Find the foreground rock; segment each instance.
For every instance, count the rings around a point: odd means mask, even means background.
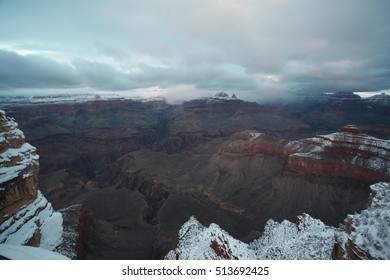
[[[22,246],[10,245],[0,244],[0,259],[5,258],[3,259],[20,260],[70,260],[66,257],[65,256],[55,252],[45,249],[28,246]]]
[[[28,245],[51,250],[55,250],[62,240],[62,215],[54,211],[51,205],[41,193],[38,189],[38,156],[34,147],[25,142],[23,133],[19,130],[16,122],[12,119],[6,118],[4,112],[0,110],[0,223],[0,244],[15,245]]]
[[[172,250],[166,255],[165,259],[183,259],[187,260],[218,259],[274,259],[278,260],[285,259],[291,260],[336,259],[390,259],[390,238],[388,234],[390,205],[390,183],[379,183],[371,186],[372,191],[370,207],[357,214],[347,216],[346,232],[334,227],[327,226],[319,220],[313,218],[306,214],[300,215],[296,224],[286,220],[279,223],[272,220],[268,221],[262,235],[252,242],[246,243],[236,240],[216,224],[205,227],[192,217],[183,225],[179,233],[179,241],[176,249]]]
[[[390,223],[390,183],[379,183],[371,186],[372,192],[369,201],[368,208],[359,213],[348,216],[345,221],[345,232],[337,233],[337,242],[333,252],[334,258],[343,259],[382,259],[386,260],[390,259],[390,237],[389,233]]]

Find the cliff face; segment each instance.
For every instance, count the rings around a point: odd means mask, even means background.
[[[39,168],[38,161],[39,158],[34,147],[25,142],[24,134],[19,130],[16,122],[12,119],[6,117],[4,111],[0,111],[0,243],[12,245],[27,245],[40,247],[51,250],[55,249],[61,240],[62,232],[62,215],[54,211],[50,204],[38,189],[38,172]]]
[[[299,220],[296,224],[285,220],[280,223],[270,220],[267,223],[263,234],[257,239],[249,243],[245,243],[235,239],[225,231],[215,224],[205,227],[192,217],[183,225],[179,233],[179,241],[176,249],[172,250],[166,255],[166,259],[198,260],[199,259],[245,259],[249,260],[260,259],[307,259],[311,260],[316,259],[330,259],[334,238],[335,228],[327,226],[319,220],[313,218],[308,215],[304,214],[298,217]]]
[[[286,146],[294,152],[288,156],[288,170],[299,175],[312,175],[320,177],[335,178],[342,178],[362,181],[368,183],[374,183],[380,181],[390,181],[390,167],[388,163],[390,156],[390,141],[376,138],[365,134],[360,133],[359,129],[353,126],[348,126],[343,128],[338,132],[332,134],[319,136],[309,139],[291,142]]]
[[[336,236],[337,241],[333,251],[333,258],[338,259],[390,259],[390,237],[389,233],[390,223],[390,183],[381,182],[371,186],[372,191],[369,200],[367,208],[359,213],[349,215],[345,220],[345,232],[339,232]]]
[[[313,218],[306,214],[299,215],[296,223],[285,220],[279,223],[271,219],[267,223],[261,236],[250,243],[246,243],[236,240],[225,231],[215,224],[205,227],[192,217],[184,224],[179,232],[179,241],[177,247],[166,255],[166,259],[273,259],[296,259],[300,260],[307,259],[390,259],[390,238],[388,234],[390,206],[390,183],[378,183],[371,186],[372,192],[368,208],[356,214],[348,215],[346,221],[345,232],[339,229],[325,225],[322,221]]]
[[[14,215],[20,209],[22,205],[30,203],[36,199],[38,190],[37,186],[39,165],[38,164],[39,157],[36,153],[36,149],[25,141],[23,133],[19,130],[16,122],[12,119],[6,118],[4,112],[0,111],[0,180],[0,223],[4,222],[7,217]]]
[[[339,178],[364,182],[367,183],[374,183],[380,181],[390,181],[390,167],[388,163],[390,156],[390,141],[376,138],[365,134],[362,134],[358,128],[353,126],[345,126],[338,132],[327,135],[321,135],[311,138],[293,141],[280,140],[255,131],[246,131],[235,134],[232,138],[223,145],[214,158],[214,162],[221,167],[230,159],[235,159],[260,153],[264,154],[275,155],[285,159],[286,163],[286,172],[301,176],[314,176],[322,178]]]

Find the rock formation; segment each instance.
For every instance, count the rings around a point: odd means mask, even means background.
[[[4,243],[8,245],[27,245],[39,247],[46,249],[53,250],[60,244],[62,237],[62,216],[59,212],[54,212],[52,206],[41,193],[38,189],[38,156],[34,147],[25,142],[24,134],[19,130],[16,122],[12,119],[6,117],[4,111],[0,111],[0,244]]]
[[[388,180],[389,143],[387,139],[390,134],[388,107],[356,97],[352,92],[332,95],[320,95],[292,104],[259,104],[228,97],[199,99],[173,105],[160,100],[149,101],[118,99],[76,100],[69,102],[54,101],[48,103],[43,99],[35,99],[36,103],[26,102],[21,106],[16,102],[6,106],[7,115],[15,117],[30,143],[38,148],[40,159],[40,189],[56,209],[63,209],[63,236],[71,241],[61,247],[67,250],[69,244],[76,243],[77,248],[71,257],[94,259],[160,259],[177,246],[177,238],[180,228],[193,214],[202,225],[218,224],[236,239],[246,243],[259,238],[271,217],[278,225],[285,220],[295,221],[297,216],[304,212],[330,226],[337,226],[344,221],[347,214],[361,211],[365,207],[370,183]],[[237,257],[235,251],[227,245],[225,236],[212,242],[214,252],[226,257]],[[348,124],[355,124],[336,131]]]
[[[36,153],[36,149],[26,142],[23,133],[19,130],[16,122],[12,119],[6,118],[4,111],[0,111],[0,162],[1,166],[0,173],[0,223],[4,222],[8,217],[13,215],[20,209],[22,205],[28,204],[36,199],[38,190],[37,188],[38,174],[39,167],[38,162],[39,157]]]
[[[227,232],[223,230],[217,225],[213,223],[209,227],[205,227],[197,221],[195,217],[191,217],[182,227],[179,233],[179,243],[176,249],[171,251],[167,254],[166,259],[179,259],[183,260],[206,259],[255,259],[255,255],[248,245],[231,237]]]
[[[390,183],[381,182],[371,186],[372,191],[369,200],[367,209],[357,213],[349,215],[345,220],[345,232],[339,232],[336,236],[337,243],[335,245],[333,252],[333,258],[340,259],[383,259],[387,260],[390,259],[390,236],[389,232],[390,224]]]
[[[274,259],[278,260],[285,259],[330,259],[334,238],[335,228],[327,226],[319,220],[313,218],[308,215],[304,214],[299,217],[297,224],[285,220],[280,223],[269,220],[261,237],[247,244],[235,239],[217,225],[213,223],[208,227],[202,225],[192,216],[182,227],[179,233],[179,241],[176,249],[172,250],[166,255],[166,259],[196,260],[207,259],[245,259],[249,260],[260,259]]]
[[[389,163],[390,153],[390,141],[373,137],[365,134],[362,134],[358,128],[350,125],[344,127],[338,132],[327,135],[321,135],[311,138],[293,141],[280,140],[255,131],[246,131],[235,134],[232,139],[226,142],[221,148],[214,159],[215,163],[221,165],[221,162],[226,162],[225,158],[235,158],[245,156],[249,156],[258,153],[275,155],[285,158],[286,162],[286,171],[301,176],[314,176],[322,178],[340,178],[365,182],[370,183],[374,183],[380,181],[390,181],[390,167]]]
[[[299,215],[296,223],[285,220],[279,223],[271,219],[267,223],[261,236],[250,243],[246,243],[236,240],[216,224],[205,227],[192,217],[184,224],[179,232],[179,241],[177,247],[166,255],[165,259],[184,259],[188,260],[205,259],[286,259],[290,260],[319,259],[390,259],[390,238],[388,231],[390,224],[389,218],[390,204],[390,183],[378,183],[371,186],[372,191],[369,207],[358,214],[348,215],[346,221],[345,232],[339,229],[325,225],[322,221],[313,218],[306,214]]]

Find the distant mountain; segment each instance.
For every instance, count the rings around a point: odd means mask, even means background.
[[[367,99],[368,102],[379,106],[390,106],[390,95],[386,95],[385,93],[380,93],[382,94],[375,95],[368,98]]]

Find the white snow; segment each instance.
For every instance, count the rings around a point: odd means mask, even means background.
[[[23,245],[39,230],[41,237],[41,241],[38,247],[53,250],[61,243],[63,227],[62,229],[62,216],[59,212],[54,212],[51,205],[42,194],[39,190],[37,197],[33,202],[22,209],[0,225],[0,243],[15,245]]]
[[[35,154],[36,148],[27,143],[23,143],[19,148],[9,148],[0,154],[0,184],[14,179],[20,175],[28,166],[34,165],[38,165],[39,156]],[[1,127],[6,130],[0,134],[0,141],[8,143],[10,139],[20,139],[24,142],[24,136],[23,132],[18,129],[18,124],[11,118],[2,117],[7,121]],[[24,173],[23,178],[27,178],[29,175]]]
[[[334,243],[335,228],[327,226],[319,220],[313,218],[306,214],[299,216],[299,221],[298,225],[286,220],[280,223],[270,220],[268,221],[263,234],[260,238],[248,244],[235,239],[217,225],[212,223],[209,227],[203,227],[193,216],[183,225],[179,233],[179,243],[176,249],[171,251],[167,254],[166,259],[208,259],[221,259],[211,247],[211,241],[217,242],[226,251],[230,252],[229,256],[235,257],[239,259],[276,259],[330,259]]]
[[[369,207],[360,213],[348,216],[352,221],[352,225],[354,229],[349,236],[352,242],[368,253],[373,257],[377,259],[390,259],[390,183],[381,182],[371,186],[371,188],[375,195]]]
[[[263,134],[261,133],[256,132],[252,132],[250,133],[250,137],[249,141],[252,141],[257,139]]]
[[[236,240],[216,224],[212,224],[208,227],[203,226],[193,216],[183,225],[179,233],[179,242],[176,249],[170,251],[165,258],[170,259],[221,259],[211,245],[214,240],[229,258],[248,259],[304,260],[331,259],[332,250],[336,241],[345,248],[348,238],[357,246],[357,250],[364,250],[375,259],[390,259],[390,183],[381,182],[370,186],[373,192],[370,206],[361,212],[347,217],[352,220],[352,231],[349,235],[343,229],[327,226],[321,221],[306,214],[298,215],[298,224],[285,220],[279,223],[271,219],[267,222],[263,233],[260,237],[249,244]]]
[[[291,141],[285,147],[295,152],[290,155],[290,157],[301,157],[316,159],[322,159],[327,156],[327,152],[332,150],[332,148],[342,149],[346,149],[343,155],[343,159],[347,163],[367,168],[385,174],[390,175],[390,166],[389,162],[390,154],[390,140],[386,140],[377,138],[363,134],[358,135],[346,132],[338,132],[326,135],[320,135],[316,137],[308,139],[304,139],[299,141]]]
[[[300,215],[298,225],[289,221],[285,220],[280,223],[273,221],[272,219],[267,222],[263,235],[259,238],[250,244],[250,248],[256,252],[256,259],[275,259],[280,260],[284,259],[291,260],[302,260],[306,259],[311,260],[317,259],[322,260],[330,259],[334,243],[334,236],[336,229],[326,225],[321,221],[306,214]]]
[[[38,165],[39,156],[35,154],[36,148],[25,142],[20,148],[11,148],[0,154],[0,183],[4,183],[17,177],[29,166],[34,165]],[[7,166],[7,163],[11,162],[11,160],[17,158],[19,159],[13,165]],[[28,176],[27,174],[23,176]]]
[[[9,259],[16,260],[68,260],[70,259],[58,253],[44,249],[35,247],[27,246],[0,244],[0,255]]]
[[[213,223],[208,227],[205,227],[198,222],[195,217],[191,217],[182,227],[179,233],[179,243],[176,249],[171,251],[167,254],[166,259],[176,259],[177,257],[184,260],[219,259],[223,259],[223,257],[217,255],[216,251],[212,249],[211,245],[213,241],[222,248],[224,248],[226,253],[233,259],[235,258],[244,259],[255,259],[255,255],[248,245],[231,237],[227,232],[223,230],[217,225]]]

